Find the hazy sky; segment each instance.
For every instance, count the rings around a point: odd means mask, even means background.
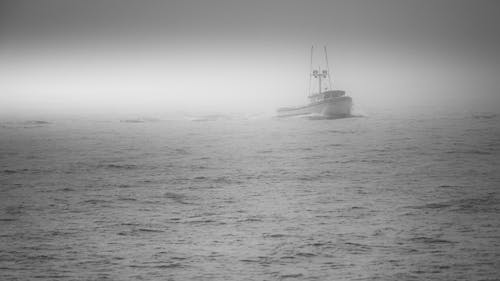
[[[328,45],[330,63],[335,87],[347,91],[354,99],[356,106],[375,110],[390,107],[408,108],[416,106],[434,108],[454,106],[457,110],[491,110],[500,108],[500,1],[426,0],[382,0],[308,1],[286,0],[249,1],[227,0],[132,1],[124,0],[59,0],[13,0],[0,3],[0,111],[11,114],[44,113],[108,113],[159,114],[167,112],[269,112],[277,107],[305,103],[308,88],[309,52],[311,44]],[[317,62],[323,54],[317,53]]]

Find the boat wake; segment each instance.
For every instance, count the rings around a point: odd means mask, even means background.
[[[305,114],[290,116],[283,117],[277,116],[277,118],[284,119],[297,119],[318,120],[329,120],[344,119],[348,118],[365,117],[364,115],[358,114],[350,114],[334,116],[326,116],[321,114],[315,113],[309,113]]]
[[[353,114],[334,116],[326,116],[318,114],[310,114],[306,116],[303,117],[306,118],[309,120],[331,120],[342,119],[358,117],[364,117],[360,115],[351,115]]]

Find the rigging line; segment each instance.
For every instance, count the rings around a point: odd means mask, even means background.
[[[311,96],[311,92],[312,78],[312,71],[313,57],[313,53],[314,45],[311,46],[310,59],[310,66],[309,79],[310,77],[309,81],[309,85],[308,96]]]
[[[331,78],[329,64],[328,60],[327,49],[326,45],[324,45],[325,58],[327,66],[328,71],[328,75],[330,87],[330,89],[334,89],[331,87],[333,87]]]

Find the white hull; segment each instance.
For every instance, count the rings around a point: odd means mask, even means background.
[[[338,97],[332,99],[310,104],[305,106],[296,107],[290,108],[284,108],[278,109],[278,117],[284,117],[302,115],[306,115],[310,114],[319,115],[326,117],[335,118],[346,117],[351,115],[352,102],[352,98],[348,96],[344,96]]]

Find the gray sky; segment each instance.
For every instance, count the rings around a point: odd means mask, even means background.
[[[309,67],[309,49],[311,44],[327,44],[335,85],[349,92],[358,106],[368,108],[426,106],[438,107],[452,104],[458,109],[490,107],[499,101],[500,45],[500,1],[423,0],[417,1],[393,0],[298,1],[294,0],[246,1],[215,0],[149,1],[110,0],[62,1],[17,0],[0,2],[0,57],[4,63],[0,67],[0,109],[13,113],[36,112],[160,112],[176,110],[197,111],[240,111],[257,112],[305,102]]]

